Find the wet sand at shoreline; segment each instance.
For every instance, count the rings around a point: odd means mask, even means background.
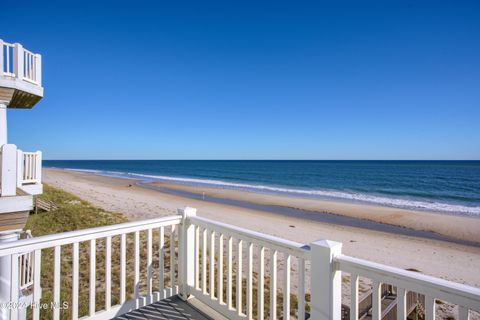
[[[196,207],[200,216],[304,243],[320,239],[328,239],[342,242],[344,254],[406,269],[410,268],[419,270],[423,273],[462,283],[480,287],[480,248],[461,244],[398,234],[323,222],[308,218],[281,214],[248,208],[244,208],[229,204],[211,202],[161,191],[147,189],[136,185],[137,181],[98,176],[90,173],[51,169],[44,169],[44,181],[52,186],[60,188],[107,210],[122,212],[131,220],[143,219],[174,214],[177,208],[188,206]],[[470,241],[479,242],[480,219],[380,207],[372,207],[360,205],[326,202],[320,203],[316,200],[283,197],[249,193],[239,191],[159,183],[154,186],[173,190],[187,192],[210,197],[242,201],[262,205],[300,209],[304,210],[307,215],[317,215],[327,212],[354,218],[394,224],[417,230],[432,231],[450,237]]]

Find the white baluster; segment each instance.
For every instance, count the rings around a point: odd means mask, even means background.
[[[351,292],[350,316],[350,320],[358,320],[359,314],[358,308],[358,304],[359,292],[358,294],[359,286],[359,276],[356,274],[351,274],[350,280]]]
[[[284,272],[283,303],[284,301],[283,308],[283,319],[289,319],[290,317],[290,275],[291,259],[291,255],[289,254],[284,254],[285,264],[284,268]]]
[[[111,308],[111,237],[107,237],[106,239],[105,254],[105,309],[108,310]]]
[[[60,279],[61,273],[61,247],[59,246],[55,246],[54,253],[54,272],[53,295],[53,299],[55,308],[53,310],[53,319],[55,320],[59,320],[60,318],[60,295],[61,277]]]
[[[152,229],[148,229],[147,232],[147,294],[151,295],[152,293],[152,277],[153,273],[152,258]]]
[[[97,240],[94,239],[90,240],[90,263],[89,286],[89,314],[92,318],[95,314],[96,302],[96,241]]]
[[[195,287],[196,289],[200,289],[200,227],[196,226],[195,229],[195,279]]]
[[[427,295],[426,297],[425,295],[425,320],[434,320],[435,318],[435,299],[432,297]]]
[[[176,262],[175,255],[175,243],[176,239],[175,238],[176,226],[172,224],[171,228],[170,239],[170,287],[172,288],[174,287],[176,282],[175,279],[175,260]]]
[[[202,290],[203,294],[207,294],[207,233],[208,229],[204,229],[203,231],[202,244]]]
[[[209,255],[210,261],[209,278],[210,298],[213,300],[215,296],[215,231],[211,230],[210,241],[210,246]]]
[[[36,305],[37,306],[33,308],[33,319],[36,320],[40,319],[40,310],[39,306],[41,299],[41,250],[39,249],[34,251],[34,271],[33,280],[34,278],[33,298]]]
[[[247,319],[252,319],[253,315],[253,244],[254,243],[250,242],[247,245],[247,290],[246,294],[247,302],[246,311]]]
[[[277,318],[277,251],[273,249],[270,249],[271,253],[270,260],[270,311],[270,319],[272,320],[276,320]]]
[[[381,306],[382,293],[381,291],[382,283],[378,281],[375,280],[373,283],[372,294],[372,319],[375,320],[380,320],[381,318],[381,311],[382,313]]]
[[[164,228],[162,225],[159,230],[159,290],[162,295],[165,287],[164,277],[165,277],[164,273],[165,263],[165,238],[164,240],[165,234]]]
[[[218,277],[217,282],[217,295],[218,301],[221,305],[223,302],[223,251],[223,242],[224,236],[220,232],[218,239],[218,264],[217,273]]]
[[[243,274],[242,276],[243,258],[243,251],[242,247],[244,242],[240,239],[238,239],[237,246],[237,263],[236,268],[237,266],[236,285],[236,303],[237,313],[238,315],[242,315],[242,307],[243,303],[242,298],[242,294],[243,294],[242,290]]]
[[[122,305],[126,300],[126,234],[122,233],[124,234],[121,234],[120,243],[120,304]]]
[[[397,320],[405,320],[407,319],[406,300],[406,290],[403,288],[397,288]]]
[[[298,319],[301,320],[305,320],[305,271],[306,273],[305,266],[305,261],[303,258],[299,258],[298,261],[298,270],[299,274],[298,281]]]
[[[134,232],[134,296],[137,300],[140,294],[140,243],[140,238],[139,231]],[[138,300],[137,303],[136,307],[138,308]]]
[[[258,303],[257,301],[258,311],[257,310],[258,317],[256,317],[260,320],[264,320],[264,272],[265,268],[264,264],[265,254],[265,249],[262,245],[259,249],[258,276],[258,296],[257,294]]]
[[[226,282],[227,286],[227,306],[230,311],[233,307],[232,306],[232,292],[233,264],[233,256],[232,252],[233,240],[231,236],[229,236],[227,246],[227,278]]]
[[[73,243],[73,249],[72,256],[73,254],[72,265],[72,318],[77,320],[78,316],[78,309],[79,303],[78,305],[79,295],[79,244],[80,243],[77,242]]]

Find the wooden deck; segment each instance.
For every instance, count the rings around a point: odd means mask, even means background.
[[[213,319],[209,317],[190,304],[182,300],[177,296],[163,300],[145,307],[127,313],[114,319],[119,320],[136,320],[151,319],[155,320],[157,319],[162,320],[166,319],[187,320],[209,320]]]

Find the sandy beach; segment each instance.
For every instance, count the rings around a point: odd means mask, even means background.
[[[136,181],[99,176],[91,173],[51,169],[44,169],[44,181],[52,186],[61,188],[105,209],[123,213],[131,220],[135,220],[174,214],[177,208],[188,206],[197,207],[199,215],[204,217],[300,242],[305,243],[320,239],[328,239],[342,242],[344,254],[406,269],[415,269],[426,274],[474,286],[480,287],[480,247],[463,245],[455,243],[395,234],[320,222],[313,219],[295,217],[183,197],[178,195],[147,189],[136,185]],[[295,207],[311,210],[312,214],[320,214],[325,211],[338,213],[360,218],[392,223],[402,226],[425,230],[431,230],[456,238],[479,242],[480,219],[368,206],[279,197],[226,190],[199,188],[163,183],[159,186],[199,193],[204,192],[208,195],[233,199],[241,199],[271,205]]]

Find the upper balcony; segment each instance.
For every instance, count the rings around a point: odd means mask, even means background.
[[[43,96],[41,60],[41,55],[33,53],[25,48],[19,43],[10,44],[0,39],[0,101],[6,101],[9,108],[32,108]]]

